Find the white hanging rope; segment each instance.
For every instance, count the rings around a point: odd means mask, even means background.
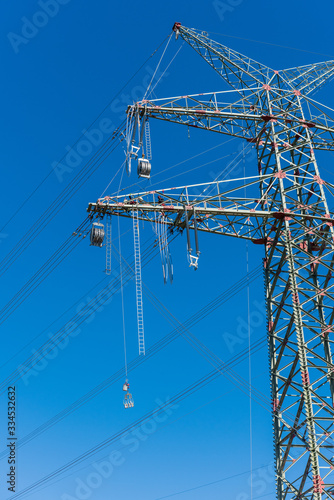
[[[123,274],[121,252],[121,244],[120,223],[120,218],[118,218],[118,222],[119,244],[119,252],[120,258],[119,262],[120,270],[120,285],[121,293],[122,315],[123,333],[124,355],[125,370],[126,382],[127,380],[127,361],[126,340],[125,318],[124,308],[124,304],[123,283]]]
[[[123,333],[124,355],[125,373],[126,379],[126,383],[127,381],[127,372],[128,374],[127,365],[127,358],[126,339],[125,316],[124,309],[124,305],[123,282],[123,276],[122,259],[121,242],[120,221],[120,217],[118,217],[118,237],[119,241],[118,250],[119,254],[120,278],[121,299],[122,311],[122,319]],[[118,191],[119,192],[124,173],[124,168],[123,168]]]

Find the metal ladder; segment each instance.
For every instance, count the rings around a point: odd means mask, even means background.
[[[139,347],[139,355],[145,355],[144,326],[143,313],[142,285],[141,268],[140,236],[139,229],[138,210],[134,210],[132,216],[133,214],[133,223],[134,245],[135,269],[136,300],[137,308],[138,341]]]
[[[153,159],[152,158],[151,139],[150,132],[150,127],[148,119],[147,119],[145,123],[145,135],[146,153],[146,158],[149,160]]]
[[[108,275],[112,274],[111,273],[111,244],[112,240],[111,221],[111,216],[107,214],[106,221],[106,266],[105,273]]]

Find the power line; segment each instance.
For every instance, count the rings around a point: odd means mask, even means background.
[[[165,403],[144,415],[131,424],[127,426],[88,450],[69,462],[65,464],[19,492],[11,496],[13,499],[18,498],[33,491],[38,487],[61,475],[68,470],[72,469],[76,465],[93,456],[103,449],[107,447],[112,443],[118,440],[133,430],[141,426],[144,422],[148,421],[152,418],[157,416],[164,412],[167,408],[172,407],[187,398],[219,377],[220,373],[215,369],[199,379],[182,391],[181,391]]]
[[[29,246],[41,232],[70,200],[72,195],[76,193],[82,186],[93,174],[105,160],[117,147],[120,144],[118,143],[112,148],[113,142],[118,136],[122,134],[122,125],[105,142],[89,161],[83,167],[72,180],[69,184],[55,199],[51,204],[35,222],[19,241],[5,257],[0,263],[0,277],[4,274],[18,258]]]
[[[184,418],[209,405],[236,390],[232,389],[233,390],[226,391],[218,396],[197,407],[190,411],[180,416],[173,420],[169,420],[168,423],[160,426],[151,434],[155,434],[158,430],[166,429],[165,428]],[[59,482],[65,479],[86,469],[94,463],[95,461],[92,462],[89,462],[79,469],[74,470],[67,475],[60,478],[54,481],[48,485],[40,488],[36,488],[36,493],[48,487],[50,487]],[[114,451],[120,451],[127,448],[128,445],[124,444],[126,445],[116,447],[118,448]],[[108,454],[98,458],[101,460],[108,458]]]
[[[0,324],[4,323],[14,312],[33,292],[49,275],[53,271],[57,268],[62,261],[74,250],[81,241],[81,239],[72,237],[73,235],[66,239],[66,240],[56,251],[25,284],[9,301],[0,311]],[[88,216],[80,227],[80,229],[85,237],[89,229],[90,222]]]
[[[43,330],[32,339],[26,344],[18,351],[4,362],[0,367],[0,369],[4,368],[11,361],[33,343],[37,339],[46,332],[64,316],[70,311],[77,305],[81,303],[87,296],[107,279],[106,275],[100,280],[91,288],[68,308],[59,316]]]
[[[216,35],[224,36],[225,37],[237,39],[250,42],[259,43],[265,45],[275,46],[275,47],[304,52],[312,54],[320,55],[328,57],[333,57],[332,55],[311,51],[304,49],[293,47],[272,43],[266,41],[262,41],[236,36],[213,32],[208,32],[208,33]]]
[[[213,312],[219,305],[219,298],[221,302],[220,305],[226,302],[236,294],[243,289],[246,283],[245,279],[242,279],[205,306],[193,315],[183,324],[178,324],[174,330],[161,339],[147,350],[145,357],[139,356],[130,362],[128,368],[131,371],[160,351],[180,336],[181,327],[188,327],[193,326]],[[124,377],[124,369],[122,368],[101,383],[86,394],[77,400],[48,421],[40,426],[22,439],[18,441],[18,446],[25,444],[38,435],[43,432],[62,419],[98,395],[105,390],[111,385]],[[260,265],[258,270],[254,270],[251,274],[250,280],[252,281],[261,275],[262,270]],[[227,361],[229,363],[242,358],[243,351]],[[2,384],[4,391],[9,383],[13,383],[12,377],[8,377],[6,381]],[[255,348],[262,344],[264,345],[265,341],[255,343]],[[0,458],[4,455],[0,453]]]
[[[112,98],[108,103],[98,115],[90,124],[87,129],[88,131],[103,114],[106,110],[120,94],[129,84],[137,75],[160,48],[168,37],[169,35],[163,39],[163,40],[158,46],[144,62],[133,74],[121,88]],[[22,209],[40,188],[53,173],[53,168],[23,202],[11,216],[3,226],[0,230],[1,233],[8,225],[18,214]],[[69,151],[71,151],[76,145],[84,136],[84,134],[81,134],[71,147]],[[61,158],[57,163],[56,166],[60,164],[64,160],[68,153],[68,150]]]
[[[27,367],[27,371],[24,372],[25,375],[38,361],[38,356],[45,357],[50,352],[72,332],[65,326],[58,331],[59,332],[46,342],[32,355],[25,361],[23,367]],[[85,306],[84,310],[88,313],[84,315],[82,311],[71,319],[71,324],[75,323],[79,325],[95,312],[96,299],[95,297]],[[113,290],[119,283],[119,277],[107,285],[102,291],[105,295],[103,297],[102,304],[111,298],[109,297],[118,291],[118,289]],[[10,383],[12,383],[22,377],[22,373],[20,369],[17,369],[3,381],[0,386],[0,390],[6,390],[6,386]],[[153,257],[157,253],[157,249],[150,247],[148,247],[144,255],[143,260],[145,266]],[[125,284],[132,278],[131,272],[127,270],[126,275],[127,280],[122,282]],[[112,292],[111,294],[107,295],[108,292]]]
[[[172,494],[157,498],[154,500],[162,500],[180,495],[186,493],[216,484],[240,477],[246,474],[253,473],[251,472],[255,471],[268,467],[269,464],[262,466],[256,468],[252,470],[246,471],[240,473],[225,477],[221,479],[196,486],[196,487],[189,488]]]

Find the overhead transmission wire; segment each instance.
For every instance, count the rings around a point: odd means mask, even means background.
[[[118,147],[119,143],[112,147],[112,142],[119,136],[121,129],[121,125],[112,137],[108,138],[97,152],[85,165],[78,173],[70,183],[56,198],[33,225],[29,229],[15,246],[0,263],[0,277],[4,274],[24,251],[28,248],[31,243],[69,201],[71,196],[79,190],[82,186],[93,174],[111,153]],[[102,155],[94,161],[94,160],[102,150]]]
[[[98,115],[90,124],[87,129],[88,131],[104,113],[107,109],[115,100],[144,67],[148,62],[156,53],[164,43],[167,39],[169,35],[168,34],[158,46],[133,74],[121,88],[112,98],[108,103]],[[1,233],[8,225],[17,215],[27,203],[39,189],[53,173],[53,168],[23,202],[11,216],[3,226],[0,230]],[[81,134],[71,147],[70,152],[76,145],[84,136],[84,134]],[[68,150],[60,159],[57,163],[56,166],[60,164],[64,160],[68,153]]]
[[[0,311],[0,325],[4,323],[14,312],[33,292],[37,287],[41,285],[45,280],[59,265],[78,245],[82,240],[82,238],[75,238],[71,234],[65,241],[26,283],[19,291],[15,293],[13,297],[4,305]],[[81,225],[79,226],[78,231],[82,233],[84,238],[87,234],[90,226],[90,221],[87,217]]]
[[[43,358],[50,352],[63,340],[72,332],[64,326],[64,333],[62,329],[50,339],[45,342],[41,347],[25,360],[23,367],[26,367],[30,369],[41,359],[40,357],[43,353]],[[20,370],[16,369],[13,373],[8,376],[5,381],[1,382],[0,387],[0,391],[5,390],[6,384],[8,385],[10,381],[12,382],[21,378],[20,374],[22,375]],[[146,250],[146,251],[143,255],[143,264],[145,265],[153,259],[152,255],[157,254],[157,250],[150,245]],[[89,313],[88,317],[95,312],[96,299],[94,297],[86,306],[84,309]],[[75,315],[70,321],[72,324],[77,317],[80,321],[76,321],[77,326],[88,318],[83,316],[83,310],[79,314]],[[102,289],[102,292],[108,292],[110,289],[113,293],[113,287],[119,283],[116,279]],[[123,274],[123,286],[132,279],[132,272],[128,271]],[[106,296],[104,303],[111,297]],[[126,277],[126,281],[124,281],[124,276]]]
[[[211,350],[202,342],[171,314],[165,306],[163,306],[167,312],[166,316],[169,321],[169,315],[171,318],[171,324],[177,324],[181,330],[181,337],[207,361],[243,392],[247,395],[249,395],[249,384],[240,375],[236,374],[228,364],[225,367],[225,363]],[[270,401],[264,394],[257,391],[256,395],[258,399],[257,402],[264,407],[262,403],[270,406]],[[260,348],[265,347],[265,342],[252,346],[255,353]],[[240,356],[240,361],[247,358],[249,354],[248,348],[244,351],[245,356]]]
[[[218,480],[213,481],[206,483],[190,488],[180,491],[167,495],[160,497],[154,499],[156,500],[163,500],[187,493],[206,487],[213,485],[233,479],[240,477],[246,474],[252,474],[253,470],[250,470],[231,475]],[[266,467],[270,464],[266,464],[266,465],[255,468],[254,471],[260,470]],[[260,497],[255,497],[258,498],[262,498]]]
[[[253,145],[249,143],[246,147],[246,148],[241,149],[235,158],[229,162],[229,163],[215,178],[212,182],[212,183],[205,187],[201,194],[202,197],[209,189],[208,196],[211,192],[212,193],[213,186],[219,179],[223,181],[226,177],[226,176],[233,172],[233,171],[243,160],[245,153],[246,149],[247,151],[246,155],[250,152],[253,147]],[[233,167],[230,169],[231,165]],[[237,158],[240,157],[239,159]]]
[[[186,388],[186,390],[180,392],[167,402],[155,409],[147,413],[125,428],[122,429],[85,452],[65,464],[24,489],[13,496],[13,498],[18,498],[27,493],[28,494],[40,486],[49,482],[54,478],[60,476],[65,472],[73,468],[78,464],[95,455],[103,449],[138,427],[147,421],[164,411],[166,407],[171,407],[185,399],[196,392],[203,387],[220,376],[220,370],[216,367],[214,370]],[[224,368],[225,363],[223,363],[220,368]],[[238,361],[240,363],[240,357]]]
[[[213,352],[181,323],[175,317],[155,296],[155,300],[167,311],[167,315],[171,316],[171,324],[177,324],[181,330],[181,335],[186,341],[192,347],[205,359],[223,375],[227,378],[243,392],[248,396],[249,394],[249,384],[239,375],[234,372],[230,367],[225,369],[225,364],[218,355]],[[260,391],[256,391],[257,403],[264,407],[262,403],[270,406],[270,400],[262,393]],[[259,343],[258,345],[256,342],[252,348],[255,353],[260,348],[265,347],[265,342]],[[249,353],[248,348],[244,352],[247,358]],[[240,355],[240,361],[244,358]],[[224,368],[216,368],[220,366]],[[148,292],[153,295],[153,292]]]
[[[56,477],[60,476],[80,463],[81,463],[95,455],[108,446],[142,425],[163,412],[166,408],[171,407],[181,402],[211,382],[217,379],[220,375],[219,371],[217,368],[186,388],[185,390],[181,391],[162,405],[147,413],[128,426],[118,431],[111,436],[65,464],[45,476],[36,482],[12,496],[12,498],[18,498],[35,490],[39,487],[50,482]]]
[[[121,299],[122,321],[123,338],[124,358],[124,364],[126,384],[128,381],[127,357],[126,329],[125,326],[124,300],[123,281],[122,253],[121,246],[120,218],[118,216],[118,232],[119,236],[118,240],[119,256],[120,281]],[[119,190],[121,185],[124,173],[124,166],[123,168],[119,185]]]
[[[73,189],[71,187],[72,183],[76,187],[75,180],[83,173],[98,154],[103,151],[103,155],[107,153],[110,148],[110,145],[104,152],[103,150],[106,146],[110,140],[116,139],[120,135],[125,135],[121,130],[127,120],[123,120],[122,124],[117,127],[117,128],[113,133],[86,164],[77,175],[54,201],[46,212],[45,212],[25,234],[17,244],[0,263],[0,276],[2,276],[23,252],[46,226],[65,205],[69,200],[62,200],[65,196],[68,190],[67,197]],[[88,176],[74,191],[74,193],[82,186],[110,154],[113,150],[107,154],[93,171]],[[45,218],[44,214],[50,212],[51,212],[51,216],[47,217],[48,222],[41,225],[41,224]],[[167,36],[151,56],[153,56],[168,37]],[[54,203],[58,203],[56,206],[57,210],[54,209]],[[146,60],[140,69],[146,64],[147,60]],[[138,73],[138,70],[130,80]],[[28,238],[30,233],[33,235]],[[99,116],[104,112],[105,108]],[[82,136],[76,141],[78,142]],[[97,117],[93,123],[98,119]],[[96,162],[92,164],[95,166]],[[119,93],[123,90],[123,87]]]
[[[88,297],[91,292],[108,279],[108,275],[104,275],[104,277],[100,280],[91,288],[60,315],[53,321],[43,330],[15,353],[15,354],[8,358],[7,358],[5,362],[0,365],[0,369],[4,368],[8,363],[14,359],[30,345],[37,339],[45,333],[64,316],[73,309],[76,305],[81,304],[84,299]],[[98,299],[100,295],[101,291],[97,295],[93,300]],[[124,234],[125,234],[131,230],[127,230]],[[83,315],[80,312],[79,316]]]
[[[202,155],[207,153],[232,141],[235,141],[236,138],[231,138],[215,146],[214,146],[192,156],[160,171],[150,176],[150,181],[163,173],[167,171],[175,168]],[[119,190],[120,193],[131,188],[135,186],[141,186],[144,180],[139,180],[134,183]],[[197,168],[204,166],[210,163],[206,163]],[[117,194],[116,190],[112,195]],[[168,178],[163,181],[172,179]],[[218,161],[218,159],[212,161]],[[156,183],[151,185],[154,186]],[[230,153],[233,154],[235,153]]]
[[[245,41],[257,43],[266,45],[275,46],[275,47],[304,52],[329,57],[333,57],[332,55],[311,51],[304,49],[277,44],[264,41],[255,40],[237,36],[214,32],[208,32],[208,33],[216,35],[218,35],[230,38],[239,39]]]
[[[55,470],[34,483],[26,487],[22,490],[12,495],[13,499],[21,497],[33,491],[38,487],[49,482],[60,475],[76,466],[78,464],[95,455],[133,430],[138,428],[145,423],[163,412],[168,408],[180,403],[187,398],[219,377],[220,373],[215,368],[214,370],[205,375],[189,386],[185,389],[181,391],[171,398],[165,403],[147,413],[135,421],[124,428],[118,431],[111,436],[105,439],[101,442]]]
[[[17,308],[22,302],[28,298],[31,294],[44,280],[52,271],[46,273],[43,269],[49,265],[51,269],[52,259],[57,259],[59,261],[57,265],[69,254],[69,252],[64,255],[60,260],[57,254],[63,251],[67,244],[71,243],[71,236],[53,255],[40,269],[14,296],[0,311],[0,324],[2,324]],[[56,214],[55,209],[49,217],[49,221],[43,227],[39,226],[38,232],[41,232],[44,227],[45,227]],[[44,276],[38,284],[34,284],[34,280],[38,280],[37,279],[41,273],[43,277]],[[88,227],[90,223],[88,217],[84,220],[87,221],[87,227],[80,230],[87,230],[88,232]],[[26,247],[38,236],[35,233],[34,236],[30,242]],[[75,245],[70,251],[78,244],[80,240],[79,239]],[[28,294],[21,300],[24,293]],[[94,172],[90,172],[88,179],[92,174]],[[52,205],[49,207],[49,211],[51,211]],[[118,146],[116,145],[115,147],[109,154]],[[35,222],[35,226],[39,225]],[[24,251],[23,249],[19,255]],[[12,263],[16,260],[16,257]]]
[[[217,362],[222,365],[223,361],[204,344],[197,339],[194,335],[187,330],[185,326],[178,321],[175,317],[157,298],[149,289],[149,292],[154,298],[167,312],[172,319],[175,320],[182,330],[181,335],[202,355],[204,355],[205,359],[214,367]],[[232,382],[240,388],[250,399],[255,401],[267,411],[271,413],[271,402],[267,396],[257,390],[253,390],[251,384],[251,378],[250,378],[248,383],[242,380],[242,378],[231,370],[227,371],[233,378]],[[249,363],[249,376],[251,377],[251,352],[255,350],[250,348],[250,304],[248,310],[249,326],[248,331],[248,337],[249,341],[247,350]],[[288,411],[284,415],[294,423],[295,416]],[[250,408],[250,437],[252,433],[252,418],[251,405]],[[246,276],[246,284],[249,288],[249,267]],[[265,404],[265,406],[261,403],[261,399]],[[253,396],[253,391],[255,394],[255,399]],[[252,444],[252,437],[250,440]],[[252,464],[252,457],[251,459],[251,466]],[[251,447],[250,446],[252,452],[252,446]]]
[[[185,42],[183,42],[180,46],[167,66],[160,76],[159,78],[152,88],[148,96],[148,97],[152,95],[153,92],[154,94],[154,89],[156,88],[160,81],[163,77],[168,69],[171,65],[183,47]]]
[[[124,161],[119,168],[115,174],[109,182],[101,194],[99,198],[102,198],[119,173],[121,172],[126,162],[126,160],[124,160]]]
[[[177,177],[181,176],[199,169],[217,162],[232,156],[238,152],[236,151],[232,153],[230,153],[215,159],[202,164],[187,170],[183,171],[179,173],[164,179],[164,182],[166,182]],[[153,183],[150,183],[150,187],[152,187],[156,186],[157,182]]]
[[[59,421],[66,417],[66,416],[80,407],[88,401],[99,394],[117,380],[113,377],[111,377],[98,386],[64,410],[47,422],[18,442],[18,446],[26,444],[28,442],[36,436],[43,432]],[[254,348],[263,347],[265,344],[266,339],[265,338],[254,344]],[[138,356],[133,362],[140,361],[136,365],[131,367],[132,369],[145,360],[145,358]],[[114,375],[118,375],[117,381],[123,376],[124,370],[120,370]],[[241,362],[244,358],[238,353],[235,357],[237,362]],[[202,308],[205,312],[204,318],[208,314],[210,314],[210,307]],[[151,347],[147,353],[146,360],[155,352],[151,352],[152,348]],[[238,293],[238,289],[233,293],[228,295],[225,300],[229,300],[230,297]],[[168,339],[168,343],[176,338],[175,333],[178,334],[179,326],[174,333],[174,338]],[[164,342],[162,346],[159,350],[168,344]],[[247,355],[248,349],[244,349],[244,353]],[[155,347],[161,343],[160,341],[152,347]],[[165,337],[162,341],[166,341]],[[197,323],[200,318],[197,318]],[[0,457],[4,455],[1,453]],[[258,276],[255,276],[252,280]],[[194,317],[190,318],[194,320]],[[233,360],[229,360],[230,363]]]
[[[25,444],[38,435],[46,430],[101,393],[124,376],[124,369],[120,369],[97,386],[56,415],[23,438],[18,441],[18,446]],[[195,325],[233,297],[243,289],[246,283],[244,277],[222,293],[194,314],[183,323],[184,327],[190,327]],[[179,323],[171,332],[147,349],[145,357],[139,355],[131,361],[128,366],[129,370],[133,370],[151,357],[159,352],[173,341],[180,337],[181,326]],[[259,266],[250,273],[250,280],[253,281],[262,275],[262,268]],[[12,377],[8,377],[1,387],[5,390],[9,383],[12,383]],[[229,363],[241,359],[241,353],[239,353],[228,361]],[[254,349],[262,344],[265,345],[265,339],[254,343]],[[75,318],[72,318],[71,323],[75,322]],[[0,453],[0,458],[4,455]],[[84,316],[83,321],[87,318]],[[109,300],[108,296],[105,300]],[[144,292],[146,295],[146,288]]]
[[[236,390],[236,388],[227,391],[199,406],[186,413],[185,413],[173,420],[169,420],[168,422],[163,425],[159,425],[159,427],[151,434],[154,434],[158,431],[160,431],[171,425],[172,425],[186,417],[205,407],[230,394]],[[95,461],[89,462],[79,469],[74,470],[68,474],[52,482],[46,486],[42,487],[36,489],[36,492],[42,491],[42,490],[52,486],[70,477],[74,474],[78,474],[92,465]],[[125,444],[117,447],[116,451],[120,451],[127,448],[129,445]],[[99,460],[103,460],[108,458],[109,454],[99,457]],[[270,463],[259,467],[259,469],[270,466]],[[260,377],[258,375],[256,378]]]
[[[55,324],[70,311],[76,306],[82,303],[83,300],[87,298],[88,295],[92,292],[105,281],[109,277],[105,275],[101,280],[100,280],[91,288],[83,295],[77,300],[42,331],[21,348],[13,355],[9,358],[7,358],[5,362],[0,365],[0,370],[3,368],[20,354],[36,340],[45,333],[50,330],[51,327]]]

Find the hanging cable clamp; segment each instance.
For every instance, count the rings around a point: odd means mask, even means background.
[[[198,263],[199,255],[193,255],[188,252],[189,263],[189,267],[193,267],[195,271],[196,270],[198,269]]]
[[[185,209],[185,222],[187,234],[187,245],[188,255],[189,267],[193,267],[195,271],[196,270],[198,269],[198,261],[200,253],[199,248],[198,242],[197,223],[195,209],[193,211],[194,229],[195,237],[196,255],[193,255],[191,246],[190,237],[189,222],[187,210],[187,206]]]

